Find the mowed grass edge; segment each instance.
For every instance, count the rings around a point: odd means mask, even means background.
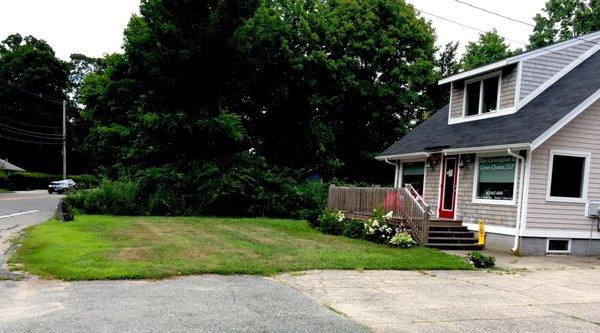
[[[238,274],[271,275],[284,272],[318,269],[367,270],[377,269],[390,270],[437,270],[470,269],[471,267],[464,259],[429,248],[398,249],[365,241],[336,236],[324,235],[313,229],[305,221],[259,218],[182,217],[131,217],[79,215],[75,221],[67,223],[51,220],[27,231],[22,245],[8,261],[12,267],[22,267],[29,272],[45,278],[55,278],[65,280],[127,279],[153,279],[184,275],[211,273],[218,274]]]

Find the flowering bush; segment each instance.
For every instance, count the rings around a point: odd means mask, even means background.
[[[367,220],[367,221],[364,225],[366,235],[366,239],[376,242],[381,243],[388,243],[393,236],[397,233],[396,228],[392,227],[389,222],[392,217],[393,211],[389,211],[386,215],[382,209],[375,209],[373,212],[373,218]]]
[[[396,246],[402,248],[411,248],[417,245],[417,243],[416,242],[408,232],[403,231],[398,233],[390,239],[389,243],[394,246]]]
[[[344,214],[340,211],[337,212],[329,209],[326,209],[323,214],[319,216],[318,221],[319,221],[320,229],[323,233],[329,234],[340,235],[343,230],[343,224],[346,218]]]
[[[343,212],[326,209],[318,218],[319,229],[325,234],[341,235],[352,238],[364,239],[375,242],[402,248],[410,248],[418,245],[415,241],[403,226],[392,225],[390,222],[393,216],[393,211],[386,212],[382,209],[375,209],[373,212],[373,217],[365,222],[347,218]]]

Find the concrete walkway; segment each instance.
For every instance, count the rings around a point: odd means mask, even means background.
[[[376,271],[353,272],[343,271],[312,271],[302,275],[279,275],[276,280],[293,287],[311,296],[327,306],[376,331],[389,332],[463,332],[480,331],[545,332],[600,332],[600,262],[597,258],[541,257],[516,258],[502,255],[498,260],[501,264],[506,263],[512,270],[501,269],[492,271],[434,271],[430,272]]]

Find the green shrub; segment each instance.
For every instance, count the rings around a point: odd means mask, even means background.
[[[19,173],[14,173],[7,176],[5,181],[6,187],[12,190],[23,190],[46,189],[50,182],[62,179],[62,175],[57,175],[34,172],[17,172]],[[98,185],[98,180],[96,176],[83,174],[85,175],[77,175],[67,176],[76,182],[80,188],[90,188]],[[2,179],[0,179],[0,183],[2,183]]]
[[[138,215],[144,215],[143,202],[142,196],[138,184],[131,181],[122,181],[116,182],[104,181],[97,189],[85,190],[80,190],[70,194],[64,200],[79,211],[90,214]]]
[[[89,174],[83,174],[79,175],[76,175],[68,176],[68,178],[73,179],[77,184],[78,188],[86,189],[93,188],[98,186],[100,182],[99,178],[93,175]]]
[[[326,209],[323,213],[318,219],[319,223],[319,227],[322,232],[327,234],[340,235],[343,230],[343,224],[345,219],[345,215],[341,212],[337,212],[329,209]]]
[[[316,182],[298,181],[293,178],[267,169],[257,161],[249,161],[246,168],[239,168],[239,163],[232,164],[231,168],[219,168],[211,164],[199,164],[184,172],[172,166],[148,168],[120,181],[104,181],[97,190],[76,192],[69,198],[75,208],[86,213],[109,214],[122,214],[126,210],[128,215],[207,215],[284,217],[298,219],[307,219],[313,225],[317,225],[319,216],[326,204],[328,185]],[[123,198],[124,193],[133,193],[135,199],[130,210],[123,207],[119,202],[129,202],[129,197]],[[93,200],[98,200],[99,204],[94,204]],[[252,166],[252,162],[259,165]]]
[[[342,225],[342,235],[349,238],[364,239],[365,237],[365,232],[364,223],[363,221],[351,219],[352,220],[346,220]]]
[[[42,173],[32,172],[19,172],[8,175],[8,188],[12,190],[23,190],[46,189],[49,183],[53,181],[61,179],[61,177],[59,176]]]
[[[482,254],[478,251],[474,251],[470,253],[468,253],[468,258],[473,264],[475,268],[493,268],[495,265],[495,258],[492,256],[486,256]]]
[[[0,189],[7,189],[8,187],[8,175],[2,170],[0,170]]]
[[[411,235],[407,232],[399,232],[394,236],[390,239],[389,243],[394,246],[402,248],[411,248],[417,246],[416,242]]]

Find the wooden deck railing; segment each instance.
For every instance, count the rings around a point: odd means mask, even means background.
[[[403,220],[410,229],[416,241],[420,244],[427,244],[429,228],[429,208],[421,196],[409,185],[404,188],[374,187],[342,187],[332,186],[329,188],[328,203],[328,207],[333,210],[337,210],[360,216],[371,216],[375,208],[382,207],[386,212],[393,211],[393,218]]]

